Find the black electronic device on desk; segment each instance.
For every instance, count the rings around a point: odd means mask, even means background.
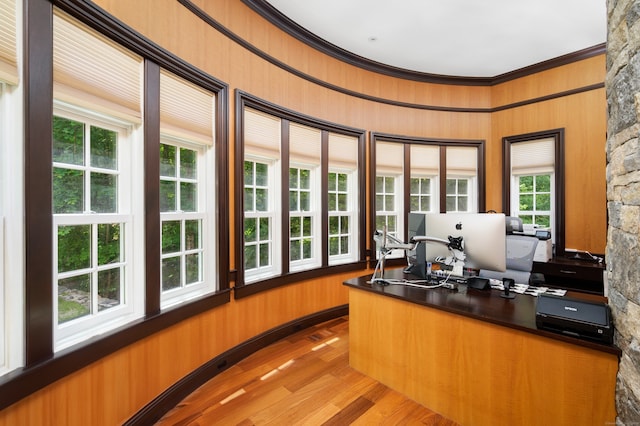
[[[542,294],[538,296],[536,310],[536,324],[538,328],[598,342],[608,344],[613,344],[613,326],[611,322],[611,315],[609,306],[603,302],[597,302]]]
[[[469,277],[467,280],[467,284],[468,288],[479,290],[491,290],[490,282],[489,279],[478,277]]]
[[[605,262],[572,257],[555,257],[547,262],[534,262],[532,272],[544,275],[545,285],[594,294],[604,295],[604,282]]]

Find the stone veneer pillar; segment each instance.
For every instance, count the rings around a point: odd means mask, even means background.
[[[640,0],[607,0],[608,27],[606,88],[608,117],[606,150],[607,158],[607,195],[609,220],[606,251],[608,294],[616,330],[615,343],[623,352],[619,367],[616,390],[617,425],[640,425],[640,151],[639,147],[640,125]]]

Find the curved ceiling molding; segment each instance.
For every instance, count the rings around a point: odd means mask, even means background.
[[[243,3],[274,25],[291,36],[313,48],[336,59],[366,70],[398,78],[422,82],[442,84],[474,86],[490,86],[508,81],[601,54],[606,51],[606,42],[588,48],[493,77],[461,77],[426,73],[395,67],[365,58],[341,48],[319,37],[298,24],[283,14],[264,0],[242,0]]]

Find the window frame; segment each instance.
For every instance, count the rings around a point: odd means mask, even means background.
[[[412,174],[410,177],[409,195],[410,205],[410,212],[421,213],[431,213],[435,212],[436,200],[439,200],[438,190],[439,186],[434,184],[438,179],[438,175]],[[421,208],[415,210],[411,208],[412,204],[410,199],[418,197],[418,206],[423,208],[423,202],[422,198],[427,197],[429,198],[429,209],[427,210]],[[416,179],[418,182],[419,188],[418,192],[413,192],[411,181]],[[424,186],[423,184],[425,179],[429,179],[428,189],[429,187],[429,193],[424,192]]]
[[[552,171],[545,173],[512,174],[511,178],[512,180],[511,184],[514,189],[511,195],[511,206],[519,206],[520,197],[522,193],[519,189],[519,180],[523,177],[532,177],[534,182],[534,190],[530,193],[535,201],[536,195],[545,194],[546,192],[536,190],[535,185],[536,177],[548,175],[550,180],[550,189],[548,193],[550,198],[550,210],[545,210],[535,209],[528,211],[519,210],[519,207],[512,209],[512,215],[516,216],[531,215],[535,217],[538,216],[549,216],[550,228],[555,230],[555,218],[553,213],[556,211],[554,194],[555,180],[555,175]],[[555,243],[555,233],[552,233],[552,238]],[[527,223],[523,220],[525,224]]]
[[[20,87],[0,81],[0,328],[0,377],[24,365],[25,351],[24,321],[25,317],[25,298],[22,286],[9,283],[23,283],[25,278],[24,263],[25,259],[24,240],[25,219],[23,207],[24,203],[24,181],[15,177],[24,175],[24,158],[23,145],[16,143],[8,143],[8,141],[22,140],[24,131],[21,126],[23,119],[23,93]],[[10,324],[6,321],[11,318]]]
[[[302,280],[315,278],[337,272],[361,270],[366,267],[365,235],[358,231],[356,246],[358,252],[356,260],[343,263],[330,263],[328,252],[328,195],[326,190],[328,178],[328,140],[330,132],[357,138],[358,143],[356,172],[358,193],[355,205],[364,205],[366,196],[365,191],[358,189],[365,187],[365,131],[338,125],[307,116],[270,103],[237,89],[236,94],[236,172],[235,177],[236,223],[244,224],[244,160],[257,158],[245,154],[244,143],[244,110],[248,108],[270,115],[281,120],[280,158],[272,164],[278,169],[273,172],[279,177],[281,186],[280,193],[289,194],[288,181],[290,167],[304,166],[308,168],[309,164],[289,158],[289,125],[298,125],[307,126],[321,131],[321,152],[318,169],[318,184],[321,189],[319,199],[320,204],[319,217],[320,226],[318,246],[322,249],[312,266],[298,269],[289,260],[288,236],[289,232],[289,196],[275,199],[276,211],[280,211],[279,224],[274,230],[278,233],[274,240],[280,240],[282,264],[279,271],[274,275],[253,278],[244,272],[244,227],[240,226],[236,231],[236,238],[235,263],[238,267],[236,273],[236,284],[234,288],[234,297],[238,299],[266,290]],[[364,229],[366,212],[358,211],[358,230]]]
[[[185,284],[181,278],[180,287],[160,292],[160,301],[161,309],[164,310],[217,291],[218,287],[218,280],[215,272],[218,268],[217,263],[217,253],[215,241],[217,230],[213,222],[215,217],[211,212],[215,210],[215,190],[211,189],[215,187],[212,177],[215,167],[214,149],[199,143],[172,136],[161,134],[160,144],[171,145],[178,149],[188,149],[196,152],[197,164],[197,174],[195,179],[188,179],[197,182],[197,211],[176,211],[164,212],[160,208],[160,222],[179,220],[183,225],[186,220],[200,220],[200,247],[196,249],[187,249],[182,246],[179,254],[182,264],[184,256],[198,252],[200,256],[200,279],[199,283]],[[161,254],[161,258],[176,257],[176,253]],[[176,177],[177,187],[184,179]],[[161,273],[159,285],[163,285]],[[160,180],[164,177],[160,174]]]
[[[299,183],[301,180],[301,172],[305,170],[309,172],[309,188],[293,188],[289,184],[289,202],[293,193],[297,193],[298,209],[291,210],[291,204],[288,209],[289,223],[289,268],[291,272],[297,272],[306,270],[316,268],[322,265],[322,233],[321,206],[319,202],[321,191],[319,166],[307,165],[297,162],[290,162],[289,167],[290,179],[292,170],[297,170],[296,176]],[[302,231],[302,235],[291,235],[292,218],[299,218]],[[298,259],[292,259],[292,241],[301,241],[301,257]],[[299,202],[305,192],[309,195],[309,210],[301,210]],[[310,255],[305,258],[304,239],[310,239]],[[305,218],[309,218],[311,222],[310,224],[309,235],[305,235],[305,228],[304,224]]]
[[[357,175],[356,171],[337,167],[331,167],[330,163],[328,174],[336,174],[336,183],[338,180],[338,175],[342,174],[347,176],[347,188],[346,193],[347,197],[347,209],[345,210],[328,210],[329,221],[331,221],[331,217],[347,217],[349,221],[350,232],[348,233],[349,239],[348,246],[350,250],[346,253],[341,252],[332,256],[329,246],[329,265],[336,265],[353,262],[357,261],[358,248],[357,245],[359,232],[358,224],[357,197],[349,195],[357,193]],[[345,235],[340,232],[336,235],[331,233],[329,224],[328,234],[329,244],[332,237],[342,238]],[[327,195],[335,194],[337,197],[344,192],[338,188],[334,191],[328,187]],[[340,204],[336,199],[336,205]]]
[[[506,215],[512,215],[512,191],[511,150],[512,143],[513,144],[551,138],[554,140],[554,170],[553,175],[554,183],[552,187],[554,192],[553,201],[555,207],[555,211],[552,215],[552,221],[555,225],[553,231],[555,239],[554,250],[555,248],[555,256],[563,256],[566,254],[565,241],[565,222],[564,193],[565,189],[564,160],[565,128],[558,128],[549,130],[503,137],[503,198],[502,202],[504,211]]]
[[[404,240],[405,229],[403,216],[405,192],[403,192],[404,170],[401,174],[384,173],[375,175],[375,198],[374,205],[377,209],[377,197],[380,195],[386,198],[387,196],[392,194],[394,198],[393,206],[393,210],[375,210],[375,221],[372,223],[376,231],[383,231],[383,229],[378,229],[378,222],[379,212],[383,212],[385,220],[386,233],[400,240]],[[393,250],[386,255],[386,259],[401,258],[405,256],[405,250]],[[377,190],[377,184],[378,178],[382,178],[384,191],[380,194]],[[395,230],[390,230],[388,226],[390,216],[396,219]],[[387,179],[393,179],[393,192],[387,192]],[[377,259],[379,257],[379,253],[376,249],[375,255]]]
[[[265,267],[259,267],[244,273],[246,282],[251,283],[281,274],[281,263],[277,263],[275,253],[281,252],[281,246],[282,242],[274,236],[281,234],[280,228],[282,223],[280,211],[277,207],[276,201],[276,197],[272,196],[272,192],[281,192],[280,174],[276,172],[280,160],[259,158],[256,156],[245,156],[243,164],[248,161],[254,164],[258,163],[266,165],[268,169],[267,173],[269,182],[273,182],[274,188],[268,193],[268,209],[263,213],[257,213],[256,211],[244,212],[244,217],[254,218],[258,220],[261,218],[268,218],[270,222],[269,227],[269,265]],[[244,254],[243,256],[243,270],[244,268]],[[243,244],[243,251],[245,248],[245,244]],[[243,190],[247,187],[243,185]]]
[[[475,191],[469,191],[469,189],[476,187],[475,182],[476,178],[474,177],[462,176],[453,174],[447,176],[446,179],[447,181],[452,180],[456,181],[456,194],[447,193],[445,197],[450,197],[455,196],[456,200],[456,210],[448,210],[446,204],[445,207],[446,212],[457,213],[467,213],[476,212],[471,207],[477,204]],[[467,210],[460,210],[459,205],[460,197],[467,196]],[[468,192],[465,194],[463,194],[458,191],[460,181],[467,181],[467,188]]]
[[[90,140],[91,128],[96,127],[116,132],[118,136],[117,147],[117,211],[100,213],[86,210],[87,203],[83,204],[83,211],[78,213],[53,213],[53,286],[54,350],[58,351],[128,323],[143,315],[142,291],[136,289],[135,282],[141,278],[132,266],[136,246],[142,247],[140,235],[134,227],[134,217],[142,215],[142,205],[134,205],[135,193],[142,190],[140,183],[136,189],[136,180],[141,182],[141,176],[135,173],[136,167],[135,161],[141,157],[140,148],[141,142],[130,124],[54,100],[53,116],[83,123],[84,130],[83,141],[86,160],[90,154]],[[60,273],[55,260],[59,257],[58,248],[57,229],[61,226],[76,226],[89,225],[92,229],[98,225],[120,223],[124,237],[121,247],[124,253],[118,263],[125,276],[120,277],[121,302],[119,306],[103,312],[91,313],[86,317],[79,317],[63,323],[59,323],[58,282]],[[97,263],[97,259],[92,259],[92,263],[85,273],[96,274],[100,267]],[[85,181],[89,179],[94,167],[89,163],[82,166],[86,174]],[[96,237],[92,232],[90,241],[93,252]],[[60,167],[63,163],[52,162],[52,168]],[[84,197],[90,197],[90,192],[84,187]],[[91,294],[97,287],[97,282],[91,286]]]

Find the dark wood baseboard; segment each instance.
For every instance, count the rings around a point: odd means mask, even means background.
[[[185,398],[206,382],[248,356],[261,349],[301,330],[348,314],[348,305],[342,305],[302,317],[269,330],[244,342],[212,359],[184,377],[159,395],[123,424],[128,426],[153,424]]]

